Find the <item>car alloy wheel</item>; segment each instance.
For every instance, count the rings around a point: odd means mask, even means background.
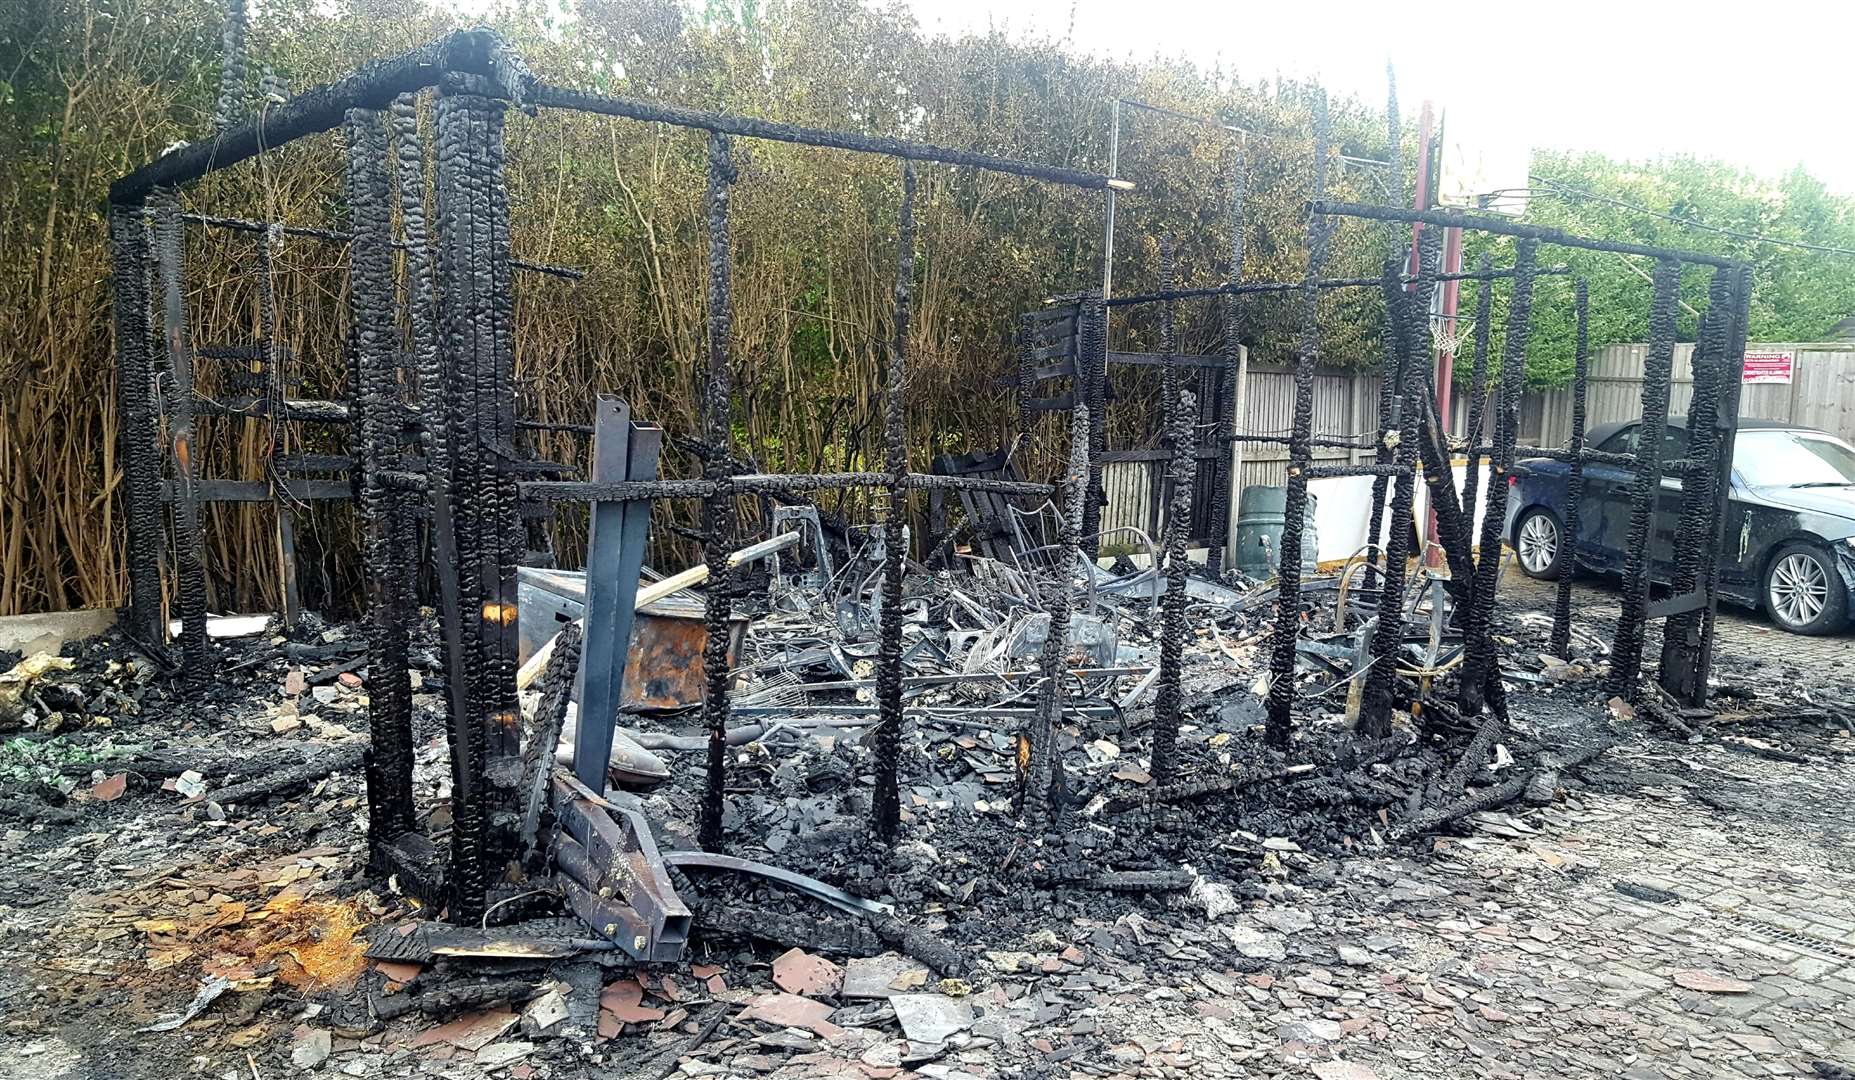
[[[1803,626],[1814,622],[1828,605],[1830,584],[1827,572],[1820,562],[1810,554],[1799,551],[1784,555],[1771,571],[1768,598],[1771,608],[1783,622],[1793,626]]]
[[[1539,576],[1552,566],[1558,554],[1560,539],[1557,522],[1549,515],[1544,513],[1534,513],[1522,523],[1517,540],[1517,556],[1522,566],[1530,575]]]

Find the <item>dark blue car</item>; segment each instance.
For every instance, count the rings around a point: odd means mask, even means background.
[[[1847,625],[1855,583],[1855,447],[1830,433],[1769,421],[1743,420],[1737,437],[1720,570],[1721,598],[1767,611],[1780,627],[1799,634],[1833,634]],[[1555,579],[1568,553],[1564,527],[1569,464],[1548,459],[1529,459],[1510,488],[1505,535],[1523,572],[1535,578]],[[1624,568],[1633,472],[1619,467],[1587,464],[1576,556],[1578,566],[1611,574]],[[1680,478],[1665,474],[1653,531],[1651,572],[1656,581],[1669,581],[1676,544],[1702,543],[1701,538],[1676,536],[1682,487]],[[1606,453],[1636,453],[1639,420],[1594,427],[1586,445]],[[1670,417],[1662,451],[1663,461],[1686,458],[1686,418]]]

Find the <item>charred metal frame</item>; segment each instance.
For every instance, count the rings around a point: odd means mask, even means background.
[[[712,735],[700,840],[720,847],[729,681],[725,626],[731,604],[727,561],[737,497],[859,487],[881,490],[885,537],[877,691],[875,834],[893,840],[900,826],[903,520],[909,492],[980,491],[1062,499],[1061,545],[1077,559],[1088,493],[1099,490],[1100,417],[1079,401],[1071,414],[1070,467],[1058,486],[909,472],[905,425],[916,162],[937,162],[1099,191],[1133,186],[1095,173],[900,140],[815,129],[574,91],[540,84],[496,33],[466,30],[288,101],[155,160],[112,184],[110,225],[133,587],[127,625],[152,648],[162,645],[162,461],[155,438],[167,418],[180,569],[176,584],[187,673],[199,679],[209,670],[198,512],[204,493],[198,475],[180,246],[185,222],[258,234],[265,394],[226,413],[350,424],[354,449],[350,484],[303,485],[304,494],[355,495],[366,526],[372,743],[367,759],[372,865],[466,920],[483,919],[494,892],[520,880],[538,834],[534,816],[547,756],[523,763],[515,688],[516,566],[524,552],[520,505],[592,502],[600,578],[619,586],[589,591],[584,642],[570,642],[545,697],[552,712],[565,701],[561,678],[583,681],[577,775],[554,772],[551,803],[563,830],[551,849],[553,877],[582,916],[638,958],[673,959],[689,927],[635,803],[603,787],[613,719],[599,700],[617,700],[616,681],[589,663],[570,673],[573,658],[622,654],[652,500],[701,499],[708,585],[705,722]],[[532,479],[556,469],[520,460],[514,400],[513,271],[525,269],[572,277],[576,271],[522,263],[511,256],[502,129],[508,107],[569,109],[699,130],[708,135],[708,349],[700,480],[657,480],[660,431],[631,421],[621,402],[599,402],[592,471],[588,482]],[[903,162],[892,340],[884,396],[884,472],[847,474],[739,475],[733,458],[729,203],[735,138],[772,140],[889,156]],[[287,401],[268,282],[275,240],[287,235],[351,244],[352,401]],[[344,133],[349,232],[181,214],[178,188],[278,146],[338,127]],[[407,639],[417,596],[420,515],[427,516],[444,651],[454,819],[448,867],[415,826]],[[1053,732],[1067,695],[1061,677],[1070,596],[1064,579],[1050,588],[1053,625],[1037,707],[1025,721],[1043,779],[1027,778],[1028,803],[1044,814],[1061,788]],[[1106,314],[1099,294],[1082,297],[1083,383],[1100,387]],[[420,141],[417,95],[436,90],[430,169],[436,174],[435,220],[426,207],[427,148]],[[156,365],[151,275],[159,271],[165,368]],[[405,251],[404,280],[395,282],[394,251]]]

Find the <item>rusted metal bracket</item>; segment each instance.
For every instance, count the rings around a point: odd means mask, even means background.
[[[692,915],[675,891],[638,799],[621,791],[599,796],[564,770],[556,771],[553,793],[560,831],[554,842],[554,879],[574,913],[634,959],[671,963],[681,959],[691,931]]]

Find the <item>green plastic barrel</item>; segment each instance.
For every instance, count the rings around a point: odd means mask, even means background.
[[[1281,538],[1285,522],[1286,489],[1282,487],[1250,486],[1242,490],[1239,502],[1236,536],[1236,567],[1246,576],[1259,580],[1273,576],[1279,561]],[[1315,573],[1318,559],[1318,540],[1315,522],[1316,497],[1310,493],[1307,497],[1301,541],[1302,571],[1305,575]]]

